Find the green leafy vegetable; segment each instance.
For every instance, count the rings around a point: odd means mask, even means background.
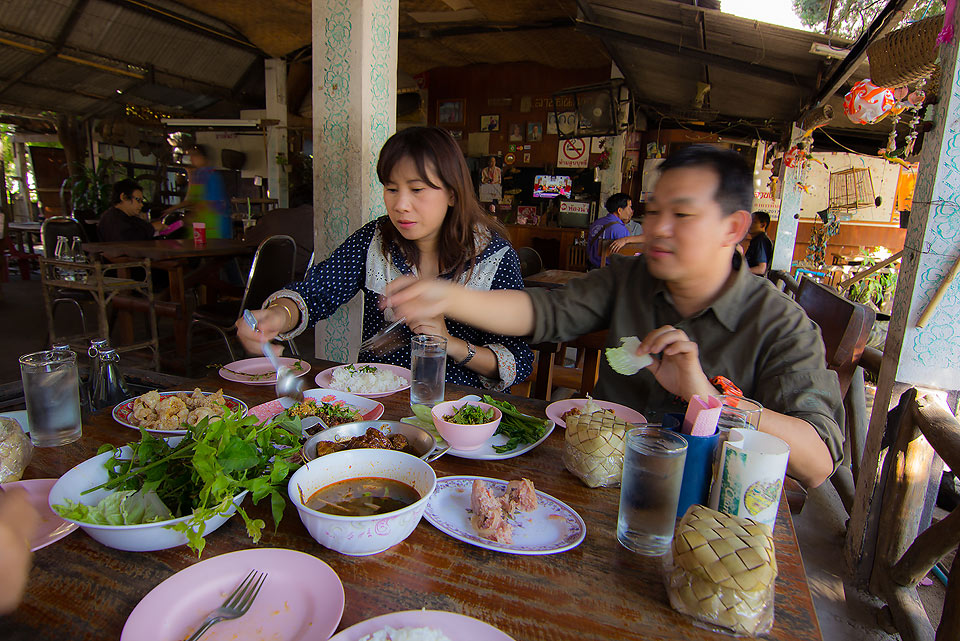
[[[628,376],[635,374],[652,363],[653,359],[648,355],[638,355],[637,350],[641,343],[637,336],[621,338],[621,346],[616,348],[606,348],[605,353],[608,363],[613,370],[619,374]]]
[[[548,419],[540,419],[520,413],[517,408],[508,402],[495,399],[488,395],[483,395],[483,401],[501,410],[503,417],[495,434],[505,434],[508,438],[508,442],[502,446],[494,446],[493,449],[498,453],[503,453],[515,449],[522,444],[533,443],[541,439],[552,422]]]
[[[110,478],[105,484],[86,490],[84,494],[103,488],[115,491],[94,507],[72,504],[54,507],[62,516],[91,523],[118,525],[150,522],[191,515],[191,519],[168,526],[185,534],[189,545],[200,556],[204,548],[203,530],[205,520],[231,509],[235,497],[245,491],[251,492],[254,504],[269,496],[275,525],[279,524],[283,511],[286,478],[299,466],[300,436],[302,432],[299,420],[282,415],[261,425],[253,415],[241,418],[238,411],[211,422],[205,418],[174,446],[141,429],[141,441],[130,444],[131,454],[123,458],[120,450],[110,445],[102,446],[100,453],[111,450],[113,454],[104,465]],[[244,520],[248,533],[257,543],[265,523],[259,519],[251,519],[240,505],[236,509]]]
[[[446,421],[458,424],[467,425],[478,425],[491,422],[495,417],[495,413],[493,409],[485,410],[476,405],[472,405],[468,403],[461,407],[452,415],[446,415],[443,417]]]
[[[447,443],[440,435],[436,428],[432,418],[431,409],[425,405],[417,404],[412,406],[415,416],[401,419],[401,422],[407,423],[423,429],[432,435],[435,439],[439,447],[446,447]]]

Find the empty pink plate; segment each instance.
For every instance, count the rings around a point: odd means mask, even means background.
[[[240,618],[215,624],[203,637],[204,641],[221,641],[243,639],[282,639],[286,641],[326,641],[339,625],[344,606],[344,591],[339,577],[326,563],[309,554],[281,548],[253,548],[215,556],[183,569],[158,585],[146,595],[129,615],[121,635],[121,641],[182,641],[194,632],[210,612],[219,607],[252,569],[269,574],[250,610]]]
[[[47,546],[61,539],[76,529],[77,525],[64,520],[49,507],[48,498],[50,490],[56,482],[56,479],[31,479],[7,483],[2,485],[4,490],[18,487],[26,491],[30,503],[36,509],[40,516],[40,522],[37,531],[31,541],[31,550],[35,551]]]
[[[442,632],[451,639],[460,639],[472,641],[513,641],[512,637],[485,622],[468,616],[446,611],[414,610],[392,613],[372,618],[356,624],[337,634],[331,641],[357,641],[388,626],[395,629],[428,627]]]

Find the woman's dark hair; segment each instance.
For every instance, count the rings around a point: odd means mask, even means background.
[[[500,223],[485,212],[477,199],[470,173],[458,144],[446,130],[432,127],[411,127],[398,132],[388,139],[381,150],[377,165],[377,174],[381,184],[388,184],[395,166],[405,158],[410,158],[415,164],[419,178],[433,188],[450,190],[453,195],[453,205],[449,206],[440,229],[438,248],[439,274],[451,274],[455,280],[474,266],[478,253],[476,242],[478,232],[482,230],[506,235]],[[389,255],[391,245],[396,244],[408,262],[415,265],[419,263],[420,253],[415,243],[404,238],[389,219],[382,219],[380,226],[383,253]],[[442,184],[434,184],[429,178],[432,172]]]
[[[111,204],[115,205],[121,202],[123,197],[132,198],[133,193],[138,190],[142,192],[143,190],[140,184],[131,179],[123,179],[114,184],[112,189]]]
[[[628,194],[622,193],[616,193],[609,197],[605,203],[605,207],[608,213],[616,213],[619,209],[627,207],[632,199]]]
[[[673,169],[695,167],[705,167],[713,170],[720,180],[714,198],[721,206],[724,214],[728,215],[741,210],[750,211],[754,197],[753,182],[753,172],[742,156],[735,151],[704,144],[695,144],[681,149],[669,155],[659,167],[661,174]]]

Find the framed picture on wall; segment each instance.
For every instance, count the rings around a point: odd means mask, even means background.
[[[529,142],[541,142],[543,134],[543,124],[540,122],[527,122],[526,141]]]
[[[465,101],[460,98],[455,100],[444,100],[438,101],[437,116],[437,125],[452,124],[464,125],[464,107]]]
[[[483,132],[500,132],[500,116],[496,114],[492,114],[490,115],[480,115],[480,130]]]
[[[519,123],[511,123],[509,131],[509,142],[523,142],[523,134],[522,125]],[[510,151],[515,151],[515,149],[511,147]]]

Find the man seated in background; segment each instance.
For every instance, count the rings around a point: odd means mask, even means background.
[[[748,232],[750,242],[744,256],[750,271],[755,274],[763,276],[767,272],[773,256],[773,244],[765,233],[771,220],[768,213],[761,211],[757,211],[753,213],[751,226]]]
[[[618,193],[609,197],[605,204],[608,214],[592,223],[587,234],[587,257],[589,265],[593,268],[601,267],[601,257],[604,239],[615,241],[630,235],[626,223],[632,219],[633,211],[631,198],[627,194]]]
[[[149,240],[153,239],[160,224],[155,225],[151,223],[148,216],[142,213],[144,200],[142,187],[132,179],[123,179],[113,186],[111,202],[112,206],[101,214],[98,224],[98,236],[101,241],[108,242]]]
[[[258,244],[272,235],[288,235],[293,238],[297,246],[295,266],[295,275],[298,280],[302,278],[308,268],[314,245],[314,219],[312,185],[304,185],[291,190],[289,197],[289,208],[271,210],[260,217],[255,226],[245,232],[244,241]]]
[[[617,375],[603,359],[594,396],[630,406],[655,420],[667,412],[683,412],[691,397],[717,395],[717,385],[729,381],[764,406],[759,429],[784,440],[791,448],[787,473],[813,488],[828,478],[842,457],[843,410],[836,373],[826,370],[824,348],[819,330],[796,303],[782,294],[766,279],[753,278],[735,249],[751,224],[752,170],[735,151],[694,144],[666,158],[644,219],[646,253],[636,257],[613,256],[610,264],[555,290],[534,288],[523,291],[474,291],[443,281],[402,276],[386,287],[384,304],[409,323],[442,315],[493,333],[527,337],[531,343],[560,342],[608,328],[607,346],[619,346],[623,337],[638,336],[641,340],[637,353],[653,356],[653,363],[632,376]]]

